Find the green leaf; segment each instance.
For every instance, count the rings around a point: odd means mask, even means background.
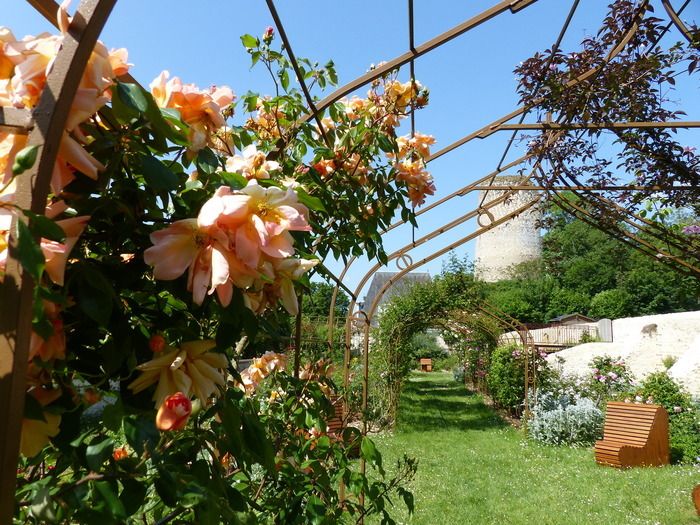
[[[50,496],[50,488],[47,486],[42,486],[36,493],[32,499],[29,509],[30,513],[33,517],[41,522],[56,522],[57,520],[56,510],[57,505]]]
[[[146,156],[142,158],[142,173],[147,184],[151,188],[157,193],[164,191],[173,191],[177,189],[179,181],[177,176],[159,160],[152,156]]]
[[[289,76],[288,71],[285,69],[281,71],[280,76],[280,81],[283,88],[286,92],[288,90],[290,79],[289,81]]]
[[[25,396],[24,417],[27,419],[37,420],[42,421],[46,421],[43,408],[39,402],[34,396],[26,394]]]
[[[395,153],[396,149],[395,144],[385,135],[381,133],[377,135],[377,139],[380,149],[386,153]]]
[[[235,190],[239,190],[247,186],[248,182],[245,176],[237,173],[225,172],[218,173],[224,182],[230,187]]]
[[[207,493],[204,488],[194,483],[188,483],[184,489],[184,493],[180,498],[179,504],[185,508],[193,508],[207,499]]]
[[[242,433],[246,448],[250,451],[257,462],[271,472],[274,471],[274,451],[272,445],[265,433],[265,430],[261,423],[255,416],[244,413],[242,413]]]
[[[146,112],[146,116],[150,122],[154,134],[164,137],[181,146],[186,146],[189,142],[187,135],[189,126],[180,120],[180,113],[176,109],[170,108],[159,108],[153,99],[152,95],[148,94],[149,106]],[[166,146],[164,142],[160,145],[164,150]]]
[[[315,525],[323,523],[326,510],[326,504],[317,496],[313,495],[308,498],[306,506],[306,511],[311,517],[311,523]]]
[[[18,244],[17,242],[17,258],[24,269],[38,282],[41,278],[45,265],[45,259],[40,246],[33,236],[28,226],[21,220],[17,220],[16,223]]]
[[[243,96],[244,105],[245,103],[245,108],[247,112],[252,112],[256,109],[259,98],[257,94],[250,92]]]
[[[255,37],[249,34],[245,34],[240,37],[240,38],[244,47],[248,49],[254,48],[259,46],[259,40]]]
[[[155,426],[153,417],[141,416],[134,416],[123,420],[123,428],[127,441],[132,448],[140,455],[146,450],[150,451],[154,450],[159,440],[160,436],[159,432]]]
[[[96,481],[94,484],[97,490],[107,504],[107,507],[112,516],[117,519],[124,519],[128,516],[123,505],[112,488],[110,482],[106,481]]]
[[[238,408],[227,395],[223,403],[219,413],[228,443],[230,453],[238,454],[242,446],[241,435],[241,415]]]
[[[365,436],[362,440],[361,445],[361,455],[364,459],[377,466],[379,471],[383,476],[382,458],[375,445],[369,438]]]
[[[45,340],[48,340],[54,332],[54,327],[52,323],[47,317],[43,301],[39,300],[41,296],[41,288],[36,288],[38,292],[33,304],[33,310],[32,329],[38,335]]]
[[[39,145],[32,145],[24,148],[17,153],[12,168],[13,175],[19,175],[33,166],[36,161]]]
[[[295,190],[299,201],[310,209],[314,211],[318,211],[325,212],[327,211],[322,201],[317,197],[309,195],[307,192],[300,188],[296,188]]]
[[[123,505],[127,516],[131,516],[139,510],[145,499],[147,492],[147,488],[145,484],[137,480],[128,478],[121,481],[123,488],[119,498]]]
[[[206,174],[211,174],[215,172],[220,166],[218,158],[210,148],[205,148],[200,150],[197,156],[196,163],[198,170]]]
[[[148,100],[144,91],[138,84],[117,82],[117,93],[121,101],[130,108],[140,113],[145,113],[148,108]]]
[[[159,467],[158,474],[154,481],[154,486],[158,495],[168,507],[175,507],[178,503],[176,481],[173,475],[165,469]]]
[[[122,419],[124,416],[123,406],[120,399],[115,403],[106,405],[103,411],[102,420],[105,427],[109,430],[116,432],[121,428],[122,423]]]
[[[94,471],[99,471],[102,465],[107,458],[110,457],[113,451],[114,443],[113,438],[105,437],[98,441],[95,441],[88,446],[86,450],[86,460],[89,468]]]
[[[34,213],[25,209],[24,214],[30,219],[29,224],[29,229],[35,236],[44,238],[61,243],[65,241],[65,233],[61,227],[54,221],[43,215]]]
[[[111,284],[100,271],[87,264],[81,264],[74,274],[78,289],[77,298],[78,303],[82,311],[89,317],[98,323],[102,326],[106,326],[109,322],[112,313],[114,301],[116,296]]]

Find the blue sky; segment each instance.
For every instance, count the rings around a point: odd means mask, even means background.
[[[128,47],[133,76],[145,86],[163,69],[203,88],[212,84],[228,84],[238,94],[251,90],[269,94],[273,88],[262,68],[249,70],[249,58],[240,44],[239,36],[247,32],[258,36],[272,22],[265,1],[119,0],[100,39],[109,47]],[[553,45],[572,2],[561,0],[540,0],[514,15],[507,11],[416,61],[416,78],[431,89],[431,105],[416,114],[416,130],[436,136],[435,151],[517,108],[513,67],[530,56]],[[370,64],[388,60],[408,50],[408,20],[405,0],[277,0],[276,4],[296,55],[320,61],[335,60],[341,85],[364,73]],[[429,164],[438,188],[435,200],[496,169],[510,133],[498,132],[483,140],[476,140]],[[496,4],[497,0],[460,2],[456,0],[415,0],[415,42],[421,43]],[[596,32],[606,12],[607,0],[582,1],[563,43],[563,49],[574,51],[583,37]],[[0,23],[10,27],[17,37],[54,29],[23,0],[5,0]],[[421,216],[416,238],[426,234],[475,207],[476,197],[460,197]],[[472,220],[410,253],[416,261],[470,233],[478,226]],[[679,78],[678,104],[688,112],[688,120],[700,120],[700,101],[696,77],[693,85]],[[401,227],[387,234],[385,244],[389,252],[411,242],[411,228]],[[352,289],[371,265],[366,260],[355,263],[345,280]],[[687,20],[700,20],[700,2],[692,2],[682,17]],[[455,253],[473,258],[473,242],[459,248]],[[681,133],[689,145],[700,146],[696,133]],[[423,267],[432,274],[440,273],[440,259]],[[511,149],[506,162],[523,154],[519,146]],[[329,260],[329,267],[338,274],[343,266]],[[658,17],[665,15],[659,1],[654,1]],[[408,80],[408,66],[402,69],[400,78]],[[387,272],[397,269],[392,262]],[[668,40],[679,38],[676,32]]]

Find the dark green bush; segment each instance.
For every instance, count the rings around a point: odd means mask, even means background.
[[[669,425],[671,456],[672,462],[689,464],[700,463],[700,407],[694,404],[690,395],[664,371],[651,374],[645,378],[636,394],[643,399],[665,407],[669,415]]]
[[[695,464],[700,463],[700,417],[696,409],[695,411],[686,411],[676,414],[674,413],[670,415],[670,438],[671,460],[674,463]]]
[[[523,405],[525,392],[524,383],[524,360],[521,348],[513,345],[497,347],[491,355],[491,362],[487,377],[487,385],[491,396],[497,405],[515,412]]]
[[[665,371],[653,373],[648,375],[642,382],[641,388],[637,394],[644,399],[665,407],[669,414],[674,414],[675,407],[679,407],[684,410],[692,407],[692,400],[690,394],[684,391],[682,387],[671,378]]]

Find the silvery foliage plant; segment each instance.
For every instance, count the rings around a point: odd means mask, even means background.
[[[604,417],[603,412],[597,408],[592,400],[566,394],[558,395],[549,392],[539,393],[528,425],[530,436],[537,441],[551,445],[565,445],[583,446],[591,444],[601,436]]]

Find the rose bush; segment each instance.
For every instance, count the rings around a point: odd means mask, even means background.
[[[25,136],[0,132],[0,279],[4,268],[13,216],[26,213],[30,227],[19,226],[19,260],[37,283],[15,520],[69,523],[165,523],[175,520],[202,523],[331,523],[377,513],[390,520],[385,503],[396,490],[412,510],[412,495],[401,486],[415,471],[415,461],[406,458],[388,475],[371,440],[348,427],[341,436],[330,435],[324,422],[333,414],[328,395],[336,390],[330,381],[312,374],[300,379],[286,374],[283,355],[265,354],[240,374],[236,363],[244,343],[272,331],[298,310],[297,295],[326,255],[364,254],[386,260],[379,233],[397,214],[414,223],[413,209],[435,190],[425,166],[432,137],[397,137],[397,126],[410,110],[427,104],[428,91],[416,82],[399,82],[396,71],[375,81],[366,95],[335,103],[314,123],[308,117],[303,97],[290,81],[290,63],[273,45],[274,34],[267,30],[261,40],[248,34],[241,38],[254,64],[260,63],[270,72],[276,95],[266,98],[249,92],[238,101],[229,87],[201,89],[163,71],[147,89],[117,80],[128,70],[126,49],[110,51],[98,42],[83,75],[56,160],[45,218],[16,208],[13,199],[17,179],[33,163],[36,151],[25,147]],[[63,36],[43,34],[18,40],[5,28],[0,30],[0,105],[31,109],[37,103]],[[336,83],[332,62],[322,67],[302,58],[299,63],[312,91]],[[350,458],[350,450],[358,447],[374,473],[366,476]],[[64,8],[59,11],[62,33],[71,21]],[[248,115],[234,124],[236,110]]]

